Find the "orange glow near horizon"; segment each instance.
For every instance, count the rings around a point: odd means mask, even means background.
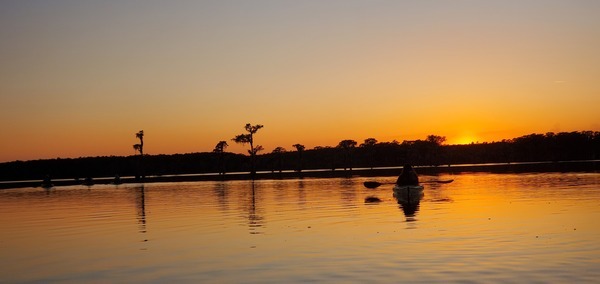
[[[456,138],[458,139],[450,140],[446,143],[448,144],[451,144],[464,145],[478,142],[479,140],[470,136],[463,136],[461,137]]]
[[[600,3],[552,1],[546,4],[505,1],[498,3],[414,3],[401,1],[376,4],[362,1],[335,0],[314,4],[300,2],[262,3],[150,3],[142,9],[133,3],[83,3],[75,7],[59,0],[51,6],[15,2],[0,4],[0,34],[4,39],[0,54],[0,162],[63,157],[134,155],[135,132],[146,131],[145,152],[151,154],[210,152],[221,139],[228,142],[227,152],[246,153],[246,146],[234,144],[230,139],[243,132],[245,123],[264,125],[255,138],[267,153],[280,146],[292,151],[292,144],[301,143],[309,149],[318,146],[336,146],[341,140],[352,139],[360,143],[371,137],[383,142],[423,139],[432,134],[447,137],[446,145],[499,141],[533,133],[581,131],[600,131],[600,117],[596,108],[600,103],[600,56],[599,17]]]

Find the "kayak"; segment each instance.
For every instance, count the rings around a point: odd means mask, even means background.
[[[412,203],[419,202],[423,195],[423,191],[424,187],[423,186],[407,185],[406,186],[394,185],[393,190],[394,196],[399,202]]]
[[[396,192],[402,192],[419,193],[423,191],[424,187],[420,185],[408,185],[402,186],[398,185],[394,185],[394,186],[393,190]]]

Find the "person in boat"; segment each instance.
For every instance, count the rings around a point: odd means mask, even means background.
[[[407,164],[405,164],[401,173],[398,178],[396,182],[396,184],[400,186],[413,185],[419,185],[419,181],[418,176],[414,169],[413,169],[411,165]]]

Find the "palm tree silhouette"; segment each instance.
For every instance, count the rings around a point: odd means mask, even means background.
[[[259,124],[255,125],[251,125],[249,122],[245,126],[245,130],[249,133],[245,134],[236,135],[232,140],[237,143],[244,144],[250,144],[250,150],[247,150],[251,156],[251,169],[250,173],[253,180],[256,174],[255,163],[255,157],[258,152],[264,149],[261,145],[254,146],[254,142],[253,135],[260,129],[265,126]]]

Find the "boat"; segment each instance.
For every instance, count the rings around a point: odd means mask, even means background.
[[[394,192],[401,192],[418,193],[422,193],[424,188],[423,186],[419,185],[399,185],[395,184],[393,188]]]
[[[396,199],[401,203],[418,203],[423,196],[423,191],[424,187],[420,185],[406,185],[402,186],[398,185],[394,185],[393,190],[393,194]]]

